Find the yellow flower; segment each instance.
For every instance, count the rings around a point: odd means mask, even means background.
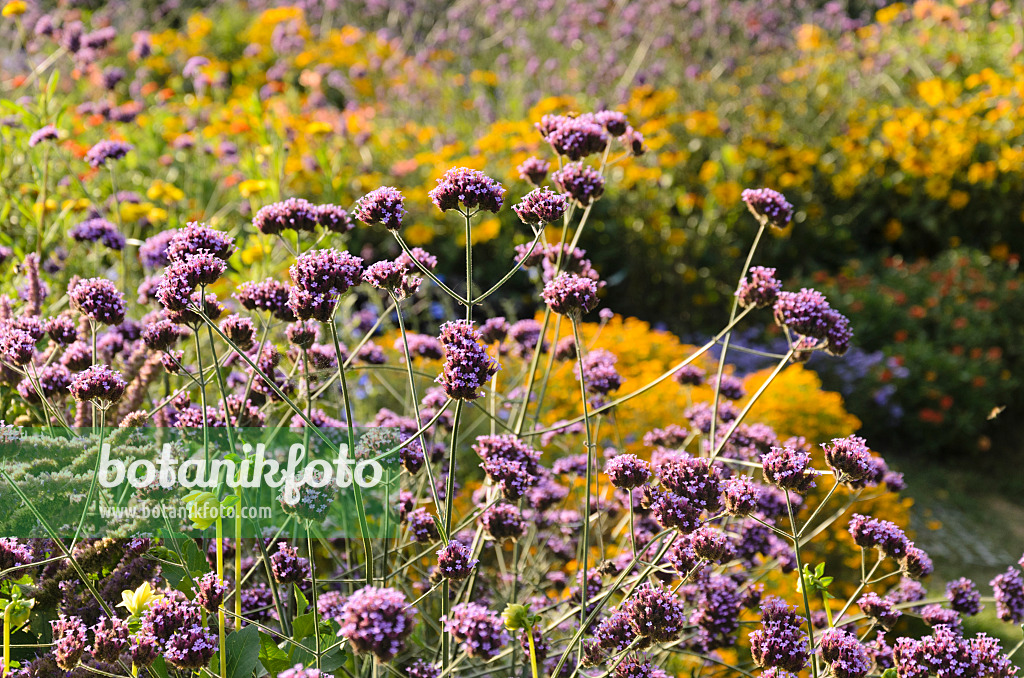
[[[207,529],[216,521],[220,514],[220,504],[217,498],[213,493],[207,491],[195,490],[187,494],[184,498],[189,514],[189,518],[195,528],[201,530]]]
[[[970,200],[970,196],[967,192],[959,190],[954,190],[949,194],[948,203],[952,209],[961,209],[967,205]]]
[[[132,617],[138,617],[153,604],[163,598],[163,596],[154,592],[151,588],[149,582],[146,581],[134,591],[126,590],[122,592],[122,603],[118,604],[117,607],[124,607],[128,610]]]
[[[154,201],[161,200],[166,204],[175,202],[184,198],[184,191],[173,185],[158,179],[153,182],[147,190],[146,196],[150,200]]]
[[[5,17],[18,16],[25,13],[27,10],[27,3],[23,0],[11,0],[5,4],[2,10],[2,15]]]
[[[248,179],[239,183],[239,189],[241,196],[247,198],[266,190],[267,186],[267,182],[262,180]]]
[[[903,226],[899,219],[892,218],[886,224],[884,230],[884,236],[888,242],[893,242],[899,239],[903,232]]]

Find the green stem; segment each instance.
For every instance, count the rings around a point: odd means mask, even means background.
[[[321,643],[319,629],[319,617],[317,595],[317,587],[315,557],[311,535],[311,521],[307,520],[306,525],[307,548],[310,566],[312,606],[312,611],[314,622],[315,647],[316,651],[315,658],[317,670],[321,668]]]
[[[466,212],[464,213],[465,221],[466,254],[465,260],[466,262],[466,321],[472,321],[473,298],[472,281],[473,264],[472,255],[473,248],[471,238],[472,228],[471,221],[473,214]]]
[[[809,599],[807,591],[807,586],[803,585],[802,578],[800,587],[803,598],[806,617],[811,667],[814,678],[818,677],[817,664],[815,657],[815,648],[813,624],[811,620],[811,615]],[[796,536],[798,533],[788,488],[786,491],[786,498],[787,508],[794,539],[794,550],[796,561],[796,570],[798,577],[803,577],[803,568],[802,559],[800,553],[800,544]]]
[[[538,665],[532,626],[528,626],[526,630],[528,638],[529,647],[531,662],[532,678],[539,678]]]
[[[594,448],[591,431],[589,409],[586,390],[583,360],[583,345],[580,339],[578,327],[578,320],[576,316],[570,316],[576,346],[577,358],[580,371],[579,379],[583,410],[586,435],[587,457],[585,502],[581,544],[582,552],[581,614],[581,628],[585,628],[587,612],[589,551],[589,536],[591,512],[591,486],[593,474],[593,452]]]
[[[206,380],[203,365],[199,334],[196,328],[193,333],[195,340],[199,377],[198,381],[200,389],[201,405],[201,418],[203,429],[203,444],[206,467],[209,469],[210,457],[209,434],[207,424],[207,401],[205,383]],[[202,287],[199,296],[203,297]]]
[[[4,611],[3,632],[3,676],[5,677],[10,673],[11,653],[11,621],[12,609],[16,602],[12,601],[6,606]]]
[[[220,678],[227,678],[225,631],[226,620],[222,601],[218,608],[218,634]],[[216,522],[216,547],[217,551],[216,562],[219,585],[223,585],[224,579],[224,563],[223,550],[224,546],[223,527],[223,520],[219,506]],[[239,544],[234,547],[239,551]]]
[[[450,446],[448,475],[446,479],[444,531],[450,536],[452,523],[455,467],[455,461],[457,449],[458,430],[463,412],[464,400],[456,400],[456,408],[454,414]],[[447,673],[450,659],[450,644],[451,640],[449,632],[442,630],[442,674]],[[450,609],[450,587],[448,578],[445,578],[442,588],[442,616],[448,616]]]

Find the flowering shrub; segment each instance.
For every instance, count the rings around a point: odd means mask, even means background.
[[[1,179],[16,213],[4,235],[0,305],[0,416],[2,521],[19,534],[0,538],[4,673],[23,678],[82,671],[105,675],[328,676],[663,676],[723,669],[748,675],[921,676],[1013,676],[1012,649],[983,634],[965,637],[961,617],[991,603],[1002,621],[1018,625],[1024,615],[1024,578],[1016,565],[991,581],[992,596],[978,596],[970,580],[929,598],[922,583],[934,566],[906,532],[901,477],[853,431],[858,423],[801,363],[818,354],[840,361],[849,351],[855,326],[827,294],[784,286],[772,268],[751,265],[767,238],[798,228],[798,212],[783,194],[767,187],[735,192],[755,230],[743,268],[732,272],[723,325],[693,347],[606,308],[611,281],[590,238],[615,192],[643,201],[645,178],[637,158],[664,145],[631,108],[575,113],[535,108],[536,118],[501,135],[513,146],[521,135],[520,181],[505,185],[476,154],[499,134],[494,128],[466,146],[451,130],[412,124],[390,92],[417,89],[435,74],[383,37],[348,28],[315,30],[299,8],[271,8],[250,19],[190,15],[183,30],[134,35],[132,75],[103,61],[119,33],[108,25],[87,26],[68,12],[35,17],[25,53],[59,46],[13,85],[38,94],[9,107]],[[243,532],[241,484],[250,453],[231,438],[254,431],[268,439],[297,435],[303,455],[325,450],[357,463],[351,487],[363,486],[360,462],[391,478],[341,510],[314,461],[277,491],[255,495],[289,516],[279,530],[257,519]],[[191,492],[151,477],[130,497],[99,470],[110,451],[140,469],[148,439],[184,434],[163,449],[219,470]],[[774,326],[785,336],[768,369],[740,379],[730,364],[738,328]],[[184,508],[145,533],[114,509],[152,509],[170,502]],[[111,105],[103,93],[65,114],[64,102],[91,90],[136,96],[146,103]],[[81,82],[63,91],[54,73],[66,60]],[[902,615],[933,627],[929,636],[898,627]],[[16,0],[3,13],[22,22],[29,6]]]

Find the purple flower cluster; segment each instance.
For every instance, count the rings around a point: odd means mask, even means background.
[[[761,492],[759,485],[753,481],[749,476],[737,475],[724,480],[722,484],[723,493],[722,498],[722,505],[728,513],[739,516],[751,514],[757,507]]]
[[[56,620],[50,622],[52,630],[54,646],[53,650],[55,659],[58,666],[65,671],[71,671],[77,667],[86,649],[86,627],[79,617],[60,614]]]
[[[798,673],[805,667],[809,659],[806,633],[802,630],[803,620],[783,599],[771,595],[761,604],[761,619],[762,627],[749,635],[752,658],[760,668],[775,668]]]
[[[717,510],[720,504],[721,482],[721,470],[707,459],[694,457],[684,453],[679,453],[663,463],[657,466],[656,470],[662,485],[670,491],[687,499],[690,504],[700,510],[711,512]]]
[[[194,602],[202,607],[210,614],[216,614],[218,609],[223,602],[229,587],[226,582],[218,578],[216,572],[208,572],[198,581],[198,589],[195,593]]]
[[[832,671],[836,678],[863,678],[872,669],[872,662],[865,647],[859,643],[856,636],[842,629],[833,627],[826,629],[821,638],[819,647],[823,659],[828,662]]]
[[[105,219],[97,217],[76,224],[68,233],[72,239],[81,242],[99,242],[111,249],[121,251],[126,243],[124,235],[120,233],[115,225]]]
[[[452,321],[442,325],[440,329],[440,341],[444,347],[445,359],[442,373],[435,381],[443,387],[447,396],[453,399],[474,400],[480,396],[479,390],[496,374],[500,366],[494,359],[487,355],[485,347],[480,343],[480,335],[469,321]]]
[[[129,151],[133,149],[131,145],[120,141],[112,140],[102,140],[90,148],[85,157],[86,160],[92,167],[97,168],[103,166],[110,160],[118,160],[125,157]]]
[[[268,235],[279,234],[287,230],[312,232],[318,224],[318,211],[316,206],[301,198],[289,198],[285,201],[264,206],[257,212],[252,221],[253,226],[260,232]]]
[[[800,335],[823,342],[826,349],[834,355],[841,356],[848,350],[853,335],[848,318],[833,309],[822,294],[812,289],[804,288],[797,292],[780,292],[774,304],[774,315],[776,323]]]
[[[791,221],[793,214],[793,206],[787,201],[783,195],[771,189],[765,188],[745,189],[741,194],[741,198],[753,215],[759,219],[763,219],[768,224],[776,228],[783,228]]]
[[[233,240],[225,233],[198,222],[190,222],[182,229],[173,232],[173,237],[168,240],[165,255],[168,262],[186,261],[191,257],[204,252],[227,262],[236,249]]]
[[[739,626],[739,615],[741,611],[743,599],[738,590],[737,582],[729,575],[713,574],[699,586],[698,597],[695,607],[688,621],[699,628],[694,643],[702,652],[710,652],[733,644],[736,640],[735,634]]]
[[[442,212],[459,208],[460,203],[467,210],[486,210],[496,213],[502,206],[505,189],[496,181],[480,171],[462,167],[450,168],[437,182],[437,186],[428,193],[431,200]]]
[[[383,224],[387,229],[397,231],[401,226],[403,217],[406,213],[404,206],[404,196],[396,188],[384,186],[374,190],[360,198],[353,207],[352,216],[356,219],[367,224]]]
[[[749,276],[742,279],[736,294],[739,305],[744,308],[764,308],[773,305],[782,289],[782,283],[775,276],[776,268],[752,267],[749,271]]]
[[[836,473],[837,477],[856,481],[866,479],[875,469],[870,452],[864,439],[855,435],[851,435],[846,438],[834,439],[829,443],[822,443],[826,462]]]
[[[407,603],[405,595],[396,589],[368,586],[354,592],[345,602],[341,615],[339,636],[347,639],[357,654],[372,653],[380,662],[388,662],[403,650],[406,640],[414,629],[414,610]]]
[[[59,139],[59,131],[53,124],[47,124],[35,131],[31,134],[28,143],[29,147],[34,147],[45,141],[54,140]]]
[[[466,655],[485,661],[495,657],[510,640],[501,618],[486,607],[477,603],[467,602],[453,606],[449,615],[443,616],[441,620],[446,630],[452,634],[456,641],[463,644]]]
[[[693,364],[687,364],[677,370],[673,375],[673,379],[681,385],[688,386],[701,386],[705,380],[705,370]]]
[[[686,624],[685,605],[671,591],[645,582],[634,593],[622,606],[622,610],[628,617],[630,625],[636,634],[654,643],[668,642],[678,637]]]
[[[569,195],[581,205],[586,206],[597,200],[603,195],[605,188],[605,180],[601,173],[592,167],[578,163],[568,163],[561,169],[552,174],[552,180],[561,191]]]
[[[94,640],[89,651],[95,660],[111,663],[115,663],[123,652],[128,648],[129,632],[127,623],[119,618],[102,616],[95,625],[91,628]]]
[[[495,539],[499,541],[507,539],[517,539],[525,535],[527,526],[519,509],[514,505],[506,503],[500,503],[492,506],[482,513],[479,520],[484,529]]]
[[[408,266],[397,261],[384,260],[370,265],[363,273],[363,280],[375,288],[385,290],[399,300],[407,298],[416,292],[422,283],[422,279],[410,275],[410,271]]]
[[[762,456],[762,464],[765,481],[784,489],[802,493],[815,486],[816,473],[812,467],[810,454],[805,450],[794,447],[773,447],[770,452]]]
[[[70,290],[71,305],[92,321],[108,325],[117,325],[124,321],[126,310],[126,304],[124,296],[111,281],[101,278],[91,278],[78,281]]]
[[[284,542],[280,542],[277,551],[270,556],[271,570],[276,581],[283,584],[297,584],[303,581],[309,574],[309,563],[307,559],[300,557],[294,548]]]
[[[326,322],[332,320],[341,296],[360,282],[363,271],[363,260],[346,252],[340,252],[334,249],[323,249],[309,252],[299,255],[289,271],[294,286],[289,291],[288,307],[300,319],[313,319]]]
[[[961,614],[971,616],[978,614],[982,609],[981,596],[972,580],[963,577],[947,583],[946,588],[946,595],[952,609]]]
[[[906,553],[910,543],[902,529],[894,523],[885,520],[872,518],[855,513],[850,520],[848,528],[851,536],[856,544],[864,549],[877,548],[887,556],[896,559],[902,558]]]
[[[567,199],[565,195],[554,192],[546,188],[536,188],[525,195],[518,204],[514,205],[512,209],[523,222],[530,225],[541,225],[554,223],[564,215],[568,207]]]
[[[245,281],[237,289],[234,296],[248,310],[269,312],[278,319],[287,322],[294,321],[296,317],[289,307],[288,303],[291,287],[275,279],[271,278],[263,281]]]
[[[120,400],[124,393],[126,384],[120,373],[113,370],[108,365],[93,365],[80,372],[71,383],[69,390],[76,400],[83,402],[94,402],[102,409],[107,409],[114,403]]]
[[[438,536],[437,524],[434,518],[426,508],[421,507],[409,512],[406,518],[413,540],[419,543],[428,543],[434,541]]]
[[[490,481],[500,488],[504,497],[510,501],[515,501],[522,497],[528,489],[536,485],[540,478],[540,469],[539,464],[540,452],[528,445],[519,438],[510,435],[480,436],[473,448],[483,462],[481,466]]]
[[[869,592],[861,597],[857,602],[858,605],[866,616],[871,618],[883,628],[887,630],[893,628],[898,620],[902,616],[902,612],[896,608],[894,602],[887,597],[882,597],[873,592]]]
[[[650,465],[645,461],[632,454],[621,454],[608,461],[605,467],[605,472],[608,476],[613,486],[622,489],[629,490],[642,486],[650,479]]]
[[[926,678],[932,674],[941,678],[951,678],[963,676],[973,676],[991,678],[1009,678],[1016,675],[1017,669],[1003,653],[999,641],[982,633],[971,639],[964,638],[960,633],[946,626],[938,626],[932,636],[926,636],[918,640],[911,638],[898,638],[893,648],[892,656],[897,675],[901,678]]]
[[[1003,573],[996,576],[990,583],[994,590],[997,616],[1003,621],[1018,624],[1024,621],[1024,578],[1019,570],[1011,566]]]
[[[546,304],[556,313],[563,315],[576,316],[590,312],[598,304],[597,285],[591,278],[569,273],[561,273],[555,278],[547,282],[542,292],[542,296]]]
[[[445,577],[449,579],[459,581],[467,578],[480,561],[472,557],[472,550],[460,541],[450,540],[446,546],[437,551],[438,571]]]
[[[573,117],[545,115],[538,126],[544,138],[558,154],[568,157],[571,161],[577,161],[591,154],[603,152],[608,144],[608,137],[603,126],[592,113]]]
[[[517,166],[516,170],[519,177],[524,180],[528,181],[534,185],[539,186],[546,176],[550,168],[550,163],[540,158],[534,157],[529,157]]]
[[[594,349],[587,353],[582,362],[583,375],[587,392],[599,395],[605,395],[619,389],[622,384],[622,379],[615,367],[618,357],[604,349]],[[578,363],[573,370],[578,379],[581,371]]]

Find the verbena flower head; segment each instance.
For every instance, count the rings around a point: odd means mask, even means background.
[[[782,283],[775,277],[776,269],[763,267],[752,267],[749,271],[749,276],[742,279],[736,294],[739,305],[743,308],[763,308],[773,305],[779,293],[782,289]]]
[[[674,373],[673,378],[679,385],[698,386],[703,384],[705,380],[705,370],[693,364],[688,364],[680,368]]]
[[[43,329],[56,344],[63,346],[67,346],[77,340],[78,336],[77,327],[71,316],[66,314],[62,314],[49,318],[44,322]]]
[[[110,663],[116,663],[121,654],[128,649],[129,633],[127,622],[117,617],[101,616],[96,624],[91,628],[94,639],[89,652],[95,660]]]
[[[693,505],[699,509],[713,512],[720,506],[721,474],[720,469],[705,458],[694,457],[682,452],[672,457],[664,463],[656,465],[656,470],[662,485],[674,493],[684,497]]]
[[[610,460],[605,467],[605,472],[608,476],[613,486],[627,490],[639,487],[646,483],[650,477],[650,467],[649,463],[632,454],[621,454]]]
[[[445,360],[442,374],[436,380],[444,389],[446,394],[453,399],[473,400],[479,397],[479,391],[494,375],[500,367],[496,361],[487,355],[485,347],[481,344],[479,334],[469,321],[454,321],[443,324],[440,329],[440,340],[445,350]]]
[[[107,409],[114,403],[120,400],[124,393],[126,384],[120,373],[113,370],[108,365],[93,365],[76,375],[70,386],[70,391],[76,400],[83,402],[94,402],[102,409]]]
[[[622,606],[622,610],[628,615],[629,622],[636,634],[655,643],[672,641],[680,635],[687,621],[683,602],[669,590],[644,582]]]
[[[561,116],[546,116],[539,127],[546,141],[551,144],[555,151],[573,161],[577,161],[591,154],[603,152],[608,145],[608,137],[601,123],[591,114],[586,114],[575,117]]]
[[[443,212],[459,208],[460,203],[467,211],[477,209],[497,213],[502,206],[505,189],[496,181],[480,171],[462,167],[450,168],[437,182],[437,186],[428,194],[434,204]]]
[[[512,504],[500,503],[491,507],[482,513],[479,519],[482,526],[493,538],[499,541],[507,539],[518,539],[526,533],[526,524],[518,508]]]
[[[86,649],[86,628],[80,617],[60,614],[56,620],[50,622],[52,630],[54,646],[53,650],[55,659],[58,666],[65,671],[71,671],[77,667]]]
[[[196,671],[207,666],[218,648],[218,639],[199,623],[192,623],[181,627],[167,640],[162,653],[168,663],[177,668],[192,671]]]
[[[168,262],[186,261],[191,257],[201,253],[206,253],[223,260],[227,261],[237,249],[232,239],[225,233],[200,222],[189,222],[186,227],[174,232],[167,244],[165,255]]]
[[[229,587],[227,583],[220,579],[215,572],[208,572],[198,581],[198,590],[195,591],[195,603],[201,606],[210,614],[216,614],[220,606],[224,600]]]
[[[255,324],[250,318],[236,314],[232,314],[224,318],[220,323],[220,328],[227,338],[239,348],[246,351],[250,349],[255,345],[256,333],[257,332]]]
[[[387,291],[400,300],[412,295],[419,289],[422,279],[411,275],[408,267],[397,261],[384,260],[370,265],[363,273],[363,280],[375,288]]]
[[[580,204],[586,206],[600,198],[604,193],[605,181],[600,172],[590,166],[586,166],[581,163],[568,163],[561,169],[552,174],[552,180],[561,191],[568,194]]]
[[[760,491],[759,487],[749,476],[738,475],[725,479],[722,484],[723,490],[722,500],[723,506],[728,513],[739,516],[748,515],[757,508]]]
[[[545,285],[542,295],[545,302],[554,312],[563,315],[573,315],[578,316],[594,309],[598,303],[597,284],[590,277],[583,277],[570,273],[562,273]]]
[[[823,346],[835,355],[842,355],[848,350],[853,334],[847,318],[833,309],[822,294],[812,289],[804,288],[797,292],[780,292],[774,304],[774,315],[776,323],[789,329],[797,334],[823,342]]]
[[[436,540],[438,536],[437,524],[434,518],[426,508],[420,507],[409,512],[406,517],[406,521],[408,525],[414,541],[421,543],[427,543]]]
[[[713,377],[710,381],[709,385],[713,388],[717,388],[720,396],[732,400],[737,400],[743,398],[746,394],[743,380],[733,375],[727,374],[723,374],[720,380]]]
[[[405,595],[396,589],[368,586],[354,592],[347,600],[342,610],[339,635],[349,641],[353,650],[358,654],[372,653],[380,662],[389,662],[404,649],[406,640],[414,628],[414,609],[408,605]]]
[[[59,139],[60,134],[58,129],[53,124],[47,124],[32,133],[28,143],[29,147],[34,147],[45,141],[47,141]]]
[[[629,122],[627,117],[623,112],[608,110],[603,110],[594,114],[595,121],[604,126],[611,136],[618,137],[626,133],[629,126]]]
[[[762,456],[762,464],[765,481],[782,488],[802,493],[814,487],[816,474],[811,465],[811,457],[807,451],[793,447],[773,447],[769,453]]]
[[[132,145],[120,141],[112,140],[102,140],[90,148],[85,157],[86,161],[94,168],[105,166],[108,161],[121,159],[125,157],[129,151],[133,149]]]
[[[599,395],[605,395],[619,389],[623,382],[622,378],[616,370],[617,356],[604,349],[594,349],[587,353],[582,362],[585,385],[588,392]],[[574,368],[575,373],[579,378],[579,363]]]
[[[123,249],[126,243],[124,235],[120,233],[115,225],[105,219],[97,217],[78,223],[68,233],[75,241],[84,242],[100,243],[111,249],[119,251]]]
[[[411,273],[419,267],[432,271],[436,268],[438,262],[436,257],[420,247],[414,247],[407,252],[403,251],[396,259],[396,263],[405,266]]]
[[[311,319],[306,321],[299,321],[289,324],[286,329],[286,335],[289,343],[301,349],[309,349],[316,342],[318,333],[318,324]]]
[[[346,210],[334,204],[322,204],[314,206],[317,224],[325,229],[329,232],[342,234],[351,231],[354,227],[353,220]]]
[[[357,201],[352,211],[352,217],[366,224],[381,224],[390,230],[397,230],[401,227],[403,217],[406,213],[404,206],[404,197],[396,188],[384,186],[374,190],[364,196]]]
[[[160,232],[146,239],[140,247],[138,252],[140,260],[143,266],[152,269],[156,269],[167,265],[169,261],[167,254],[167,250],[171,241],[178,235],[179,231],[171,229]]]
[[[763,602],[761,608],[761,618],[762,628],[751,633],[749,637],[752,657],[757,665],[764,669],[775,668],[798,673],[805,667],[809,659],[806,634],[802,628],[804,620],[796,614],[795,608],[790,607],[783,599],[770,595]]]
[[[450,614],[441,618],[442,623],[446,631],[450,632],[457,642],[463,645],[463,649],[470,657],[485,661],[495,657],[511,641],[500,616],[479,603],[468,602],[458,604],[452,607]]]
[[[481,339],[486,344],[493,344],[503,341],[508,334],[510,326],[505,317],[494,317],[486,320],[479,330]]]
[[[289,270],[294,286],[290,291],[289,300],[289,307],[298,318],[303,319],[311,318],[325,322],[331,320],[341,296],[360,282],[363,269],[361,258],[332,249],[312,251],[299,255]]]
[[[276,581],[283,584],[298,583],[304,580],[309,575],[309,564],[308,560],[299,556],[296,550],[285,542],[280,542],[277,551],[270,556],[271,570]]]
[[[280,320],[288,322],[296,320],[296,316],[288,306],[288,302],[291,290],[290,286],[275,279],[271,278],[263,281],[247,281],[242,283],[235,292],[235,298],[247,309],[257,311],[267,311]]]
[[[313,232],[318,224],[319,211],[316,206],[301,198],[289,198],[282,202],[274,203],[264,206],[257,212],[252,221],[253,226],[262,233],[269,235],[279,234],[287,230],[293,230],[299,232]]]
[[[450,540],[445,547],[437,551],[438,569],[442,576],[452,580],[460,581],[467,578],[480,561],[472,557],[472,550],[458,540]]]
[[[902,529],[896,524],[885,520],[872,518],[855,512],[851,518],[848,527],[851,536],[856,544],[865,549],[876,548],[891,558],[898,559],[904,556],[910,543]]]
[[[36,343],[31,334],[22,329],[15,327],[10,322],[1,322],[0,327],[0,360],[15,365],[24,365],[30,362],[34,356]]]
[[[516,168],[518,176],[522,179],[528,181],[534,185],[539,186],[546,176],[550,168],[550,163],[542,159],[535,157],[529,157]]]
[[[838,678],[864,678],[872,668],[872,662],[866,650],[858,641],[856,636],[840,628],[827,628],[822,635],[819,647],[823,659],[828,662],[833,673]]]
[[[892,629],[903,613],[896,608],[894,602],[888,598],[879,596],[878,593],[870,592],[862,596],[857,602],[863,613],[872,619],[885,629]]]
[[[822,444],[826,461],[839,477],[844,477],[854,480],[862,480],[872,473],[874,469],[870,452],[864,439],[855,435],[851,435],[846,438],[834,439],[829,443]]]
[[[964,577],[946,583],[946,595],[952,609],[966,616],[972,616],[978,614],[983,608],[981,601],[981,595],[973,581]]]
[[[566,195],[556,193],[546,188],[536,188],[525,195],[518,204],[514,205],[512,209],[523,222],[529,225],[541,225],[554,223],[563,217],[568,207]]]
[[[993,587],[996,606],[996,614],[1003,621],[1018,624],[1024,621],[1024,578],[1019,570],[1011,566],[1003,573],[996,576],[989,584]]]
[[[73,307],[91,320],[105,325],[117,325],[123,322],[127,308],[124,296],[111,281],[101,278],[91,278],[78,281],[70,291],[70,298]]]
[[[765,188],[745,189],[741,194],[741,198],[747,205],[752,214],[759,219],[764,219],[768,225],[782,229],[791,221],[793,214],[793,206],[787,201],[783,195],[771,189]]]
[[[1009,658],[1004,655],[998,641],[982,633],[971,639],[964,638],[959,632],[947,626],[938,626],[932,636],[926,636],[918,640],[911,638],[898,638],[892,649],[892,659],[899,678],[925,678],[933,674],[942,678],[951,678],[955,676],[991,676],[995,678],[1009,678],[1016,675],[1016,669]]]

